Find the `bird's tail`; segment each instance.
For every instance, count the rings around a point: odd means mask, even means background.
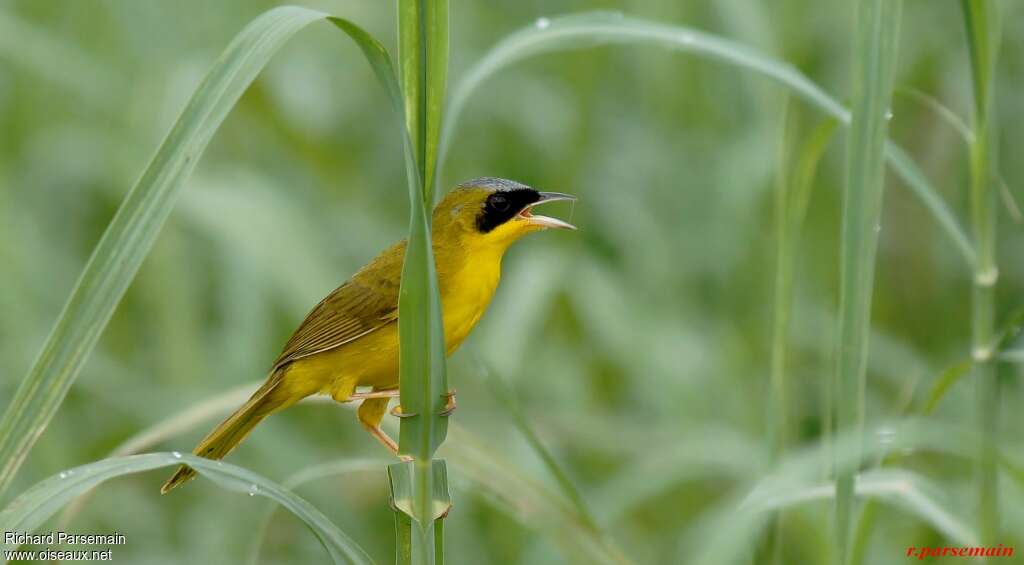
[[[275,373],[238,409],[205,437],[193,450],[193,454],[209,459],[218,460],[225,456],[244,439],[259,422],[271,413],[285,406],[280,394],[274,394],[281,382],[280,373]],[[174,488],[194,478],[196,471],[183,464],[161,488],[161,494],[165,494]]]

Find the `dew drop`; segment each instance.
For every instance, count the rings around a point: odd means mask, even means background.
[[[881,230],[882,229],[880,224],[876,224],[874,230],[878,234]]]
[[[68,473],[63,471],[59,473],[59,477],[60,479],[64,479],[67,478],[68,474]]]
[[[173,457],[177,459],[179,459],[183,456],[182,455],[181,453],[177,451],[173,451],[172,454]]]
[[[893,443],[895,439],[896,434],[894,429],[888,428],[882,428],[877,432],[880,443],[884,445],[888,445]]]
[[[248,494],[250,496],[254,496],[259,492],[259,488],[257,484],[253,484],[249,487]]]
[[[886,121],[892,120],[893,116],[893,113],[891,109],[887,109],[885,112],[884,117]]]
[[[549,27],[551,22],[548,18],[542,17],[537,19],[535,23],[535,27],[539,29],[545,29]]]

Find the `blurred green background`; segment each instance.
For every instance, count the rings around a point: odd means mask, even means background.
[[[531,58],[489,80],[461,117],[439,190],[475,176],[499,176],[581,196],[571,215],[578,233],[545,233],[525,239],[507,255],[503,283],[486,318],[450,363],[450,381],[460,390],[456,421],[499,458],[540,482],[552,481],[484,380],[482,365],[493,366],[624,553],[635,563],[685,563],[710,510],[764,472],[775,247],[772,212],[786,95],[773,84],[738,70],[657,47],[611,46]],[[407,229],[407,205],[403,166],[388,104],[356,47],[320,23],[290,42],[248,91],[215,138],[96,351],[8,493],[16,493],[62,469],[100,459],[136,432],[237,385],[262,378],[288,335],[312,305]],[[0,399],[9,399],[36,354],[102,230],[213,59],[242,27],[275,1],[119,0],[68,2],[26,0],[0,2]],[[920,203],[890,176],[881,226],[867,400],[868,425],[897,417],[924,397],[943,369],[968,357],[970,273]],[[706,30],[752,45],[792,63],[842,101],[848,92],[853,6],[843,1],[670,0],[478,2],[452,0],[452,84],[501,37],[543,16],[604,8]],[[129,543],[113,550],[120,563],[239,563],[249,553],[265,501],[223,491],[203,479],[166,498],[157,494],[164,470],[115,480],[101,487],[69,527],[75,532],[123,532]],[[970,78],[959,4],[953,1],[906,1],[890,134],[910,152],[961,218],[966,218],[968,169],[965,148],[955,131],[904,90],[928,92],[966,118],[970,107]],[[789,360],[792,442],[811,445],[822,430],[822,387],[832,368],[843,138],[839,135],[822,161],[799,250]],[[321,461],[386,455],[345,408],[319,402],[268,419],[229,460],[278,481]],[[559,545],[556,532],[501,509],[450,465],[456,506],[447,523],[450,564],[587,562]],[[393,530],[384,469],[313,482],[297,490],[384,563],[392,560]],[[996,85],[1002,173],[1012,193],[1021,186],[1024,100],[1024,6],[1004,1],[1004,35]],[[908,546],[943,544],[942,536],[915,517],[883,506],[867,562],[897,563]],[[263,563],[321,563],[324,551],[296,518],[278,511],[263,544]],[[956,507],[970,513],[970,462],[922,451],[908,456],[904,465],[936,481]],[[1003,208],[999,236],[999,313],[1022,305],[1022,231]],[[795,513],[785,544],[786,563],[821,563],[829,504],[822,502]],[[308,2],[304,4],[351,18],[393,46],[394,2]],[[1007,541],[1023,552],[1024,491],[1020,482],[1002,481]],[[970,423],[974,387],[964,378],[941,403],[936,416],[951,423]],[[1017,439],[1024,426],[1019,379],[1007,379],[1003,391],[1005,435]],[[187,451],[214,423],[206,422],[153,449]]]

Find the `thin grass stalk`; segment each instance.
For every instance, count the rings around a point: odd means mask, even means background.
[[[412,462],[393,465],[389,470],[392,488],[392,500],[397,512],[410,512],[417,531],[412,537],[412,552],[404,551],[404,532],[399,535],[398,563],[443,564],[443,530],[436,529],[434,520],[448,513],[446,507],[438,514],[435,503],[450,504],[443,461],[433,461],[434,454],[447,435],[447,418],[444,414],[447,386],[444,337],[437,277],[431,242],[430,208],[448,60],[448,0],[398,0],[399,65],[406,125],[412,148],[412,166],[408,173],[410,184],[410,223],[407,249],[403,267],[399,306],[400,359],[400,399],[404,414],[399,433],[400,452],[413,458]],[[396,516],[396,530],[410,526],[402,516]],[[399,502],[402,497],[411,499],[407,506]]]
[[[489,375],[486,381],[512,419],[514,424],[529,445],[540,458],[550,474],[554,477],[562,492],[573,505],[582,523],[595,533],[602,533],[600,527],[576,486],[543,443],[526,416],[506,383],[492,370],[488,368],[485,372]]]
[[[994,447],[997,442],[999,415],[999,385],[994,354],[995,342],[995,288],[998,277],[996,258],[996,191],[993,186],[996,177],[997,127],[993,118],[995,69],[1000,36],[998,3],[990,0],[962,0],[961,5],[964,18],[971,65],[974,101],[970,150],[970,209],[977,256],[972,288],[972,356],[975,366],[976,405],[978,433],[985,440],[980,443],[976,473],[979,528],[983,543],[995,543],[999,530],[999,511],[997,498],[998,464]]]
[[[930,416],[948,391],[965,375],[971,372],[974,366],[972,359],[969,358],[948,366],[935,380],[925,399],[916,411],[922,417]],[[860,565],[864,562],[878,514],[877,501],[869,500],[865,504],[857,524],[849,561],[849,565]],[[1007,344],[1019,333],[1020,323],[1024,315],[1024,311],[1019,311],[1009,317],[1004,328],[1000,332],[994,348],[995,353],[1000,359]],[[887,467],[900,461],[901,456],[898,451],[891,451],[880,459],[878,467]],[[1004,464],[1008,463],[997,451],[992,452],[993,464]],[[1008,365],[1002,364],[1000,368],[1005,369]],[[990,444],[995,449],[997,445]]]
[[[838,122],[829,118],[813,130],[806,142],[800,143],[800,131],[797,111],[788,103],[783,129],[783,140],[780,146],[780,169],[775,201],[776,275],[774,292],[768,425],[769,454],[772,464],[777,464],[786,450],[789,412],[787,400],[786,353],[794,290],[794,275],[796,267],[796,254],[817,167]],[[772,519],[769,536],[764,552],[775,563],[780,563],[784,523],[781,513]]]
[[[836,366],[836,409],[837,431],[859,436],[863,429],[864,399],[872,293],[884,180],[884,166],[887,124],[892,93],[901,6],[901,0],[862,0],[857,7],[857,19],[853,47],[852,114],[847,152],[847,169],[843,200]],[[835,517],[836,561],[842,563],[846,559],[854,513],[856,466],[843,467],[837,463]],[[855,460],[859,446],[853,446]]]
[[[776,193],[776,276],[773,303],[773,322],[771,355],[770,402],[773,414],[769,421],[770,431],[769,436],[773,462],[786,450],[786,346],[794,293],[794,275],[796,267],[796,254],[818,164],[837,126],[837,120],[828,119],[815,128],[795,156],[789,154],[789,149],[784,148],[781,159],[784,167]],[[797,145],[795,125],[787,124],[786,146],[792,148]]]
[[[790,315],[792,280],[792,256],[790,232],[791,171],[790,162],[797,136],[796,129],[798,122],[791,101],[787,98],[783,120],[783,130],[779,153],[780,165],[775,193],[774,214],[776,245],[776,274],[773,301],[773,319],[768,411],[768,433],[769,455],[772,464],[776,464],[784,452],[786,440],[788,419],[785,366],[786,337]],[[767,536],[760,548],[761,561],[779,565],[782,561],[782,542],[784,534],[784,517],[781,511],[771,517]]]
[[[923,105],[961,137],[969,152],[975,136],[970,126],[940,101],[928,94],[911,88],[898,88],[896,92],[904,94]],[[974,370],[974,359],[970,357],[949,365],[935,381],[919,410],[922,416],[930,416],[948,391],[959,381]],[[877,501],[867,501],[857,524],[850,561],[850,565],[861,565],[866,557],[873,529],[878,520],[879,510]],[[1006,327],[999,332],[1000,337],[993,350],[993,355],[1003,361],[1006,357],[1005,347],[1016,334],[1022,312],[1017,312],[1010,316],[1006,323]],[[891,452],[878,466],[883,467],[891,465],[899,461],[898,456]],[[1011,197],[1006,203],[1008,211],[1013,215],[1016,205]],[[997,179],[1001,178],[997,170],[992,169]],[[1006,185],[999,180],[1000,188]]]
[[[768,433],[769,455],[773,464],[777,461],[785,449],[786,421],[786,390],[785,367],[786,337],[789,321],[793,275],[792,271],[793,257],[790,214],[790,202],[793,197],[791,183],[792,176],[790,164],[797,135],[797,119],[791,103],[787,101],[783,122],[783,133],[779,156],[780,166],[775,194],[774,214],[776,246],[775,269],[775,282],[773,292],[773,319],[770,368]]]

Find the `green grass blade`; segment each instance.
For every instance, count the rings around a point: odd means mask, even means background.
[[[245,401],[263,382],[254,381],[233,388],[211,397],[200,403],[149,426],[122,442],[109,453],[108,458],[138,454],[163,442],[224,418]],[[89,497],[89,492],[84,492],[71,503],[67,505],[58,522],[66,527],[85,505]],[[305,398],[304,403],[327,402],[332,400],[326,397],[317,396]],[[346,404],[349,409],[354,409],[354,405]]]
[[[965,359],[952,365],[945,369],[933,385],[921,410],[923,415],[930,415],[935,409],[948,391],[959,379],[970,371],[973,366],[972,360]]]
[[[701,537],[704,541],[694,559],[693,545],[686,543],[687,561],[702,565],[723,565],[733,563],[744,563],[743,558],[750,544],[768,523],[767,513],[834,499],[836,491],[834,483],[791,483],[780,485],[767,481],[756,485],[742,501],[730,500],[716,507],[705,520],[710,525]],[[863,474],[858,477],[855,494],[868,500],[884,502],[928,524],[954,543],[966,545],[978,545],[977,535],[960,517],[962,513],[951,507],[939,495],[942,491],[921,477],[905,470],[888,469]]]
[[[153,453],[149,454],[106,459],[64,471],[40,482],[17,497],[0,514],[0,527],[6,531],[34,531],[63,506],[81,494],[112,478],[167,467],[173,467],[185,463],[222,487],[233,491],[263,496],[273,500],[302,520],[317,537],[336,564],[372,565],[373,561],[356,543],[327,519],[322,513],[309,503],[286,489],[254,473],[243,468],[190,455],[174,453]],[[14,545],[4,543],[4,550],[15,549]]]
[[[289,491],[293,491],[306,484],[318,480],[356,473],[377,472],[388,465],[388,461],[371,459],[347,459],[345,460],[328,462],[306,468],[292,475],[282,482],[281,486]],[[264,540],[269,530],[277,505],[269,505],[258,525],[252,537],[253,541],[248,561],[249,565],[257,565]]]
[[[747,437],[724,428],[703,427],[668,441],[660,442],[657,453],[645,454],[643,450],[622,454],[627,462],[615,476],[604,483],[592,498],[609,525],[625,521],[645,503],[655,501],[683,485],[711,481],[718,483],[740,483],[752,480],[767,471],[761,463],[769,460],[762,438]],[[642,442],[646,438],[633,436],[636,443]]]
[[[851,52],[854,56],[852,87],[853,107],[847,153],[847,171],[843,198],[838,325],[836,337],[836,427],[839,432],[862,429],[872,294],[884,181],[884,162],[887,124],[893,88],[901,6],[901,0],[861,0],[858,6],[856,30]],[[841,562],[846,559],[854,513],[854,470],[836,467],[836,523],[837,557]]]
[[[976,254],[972,243],[953,213],[922,171],[902,147],[891,141],[887,141],[885,145],[885,156],[889,164],[927,210],[935,221],[941,227],[969,267],[973,267],[976,262]]]
[[[406,124],[411,137],[421,179],[424,183],[424,198],[428,205],[432,204],[436,180],[436,164],[447,78],[449,53],[449,9],[447,0],[398,0],[399,26],[399,47],[400,69],[406,115]]]
[[[866,461],[889,453],[910,450],[927,451],[967,459],[974,455],[979,438],[971,432],[935,419],[919,418],[886,423],[862,434],[851,430],[838,435],[831,442],[822,441],[811,447],[791,452],[773,471],[742,490],[741,498],[727,498],[700,520],[692,536],[685,536],[681,548],[692,555],[697,546],[700,557],[691,562],[713,564],[739,563],[768,523],[767,512],[819,500],[835,500],[835,482],[823,482],[817,477],[823,452],[834,453],[837,470],[854,472]],[[924,479],[898,468],[859,474],[855,492],[857,496],[893,503],[957,541],[977,541],[977,536],[960,510],[952,511],[943,492]],[[828,562],[827,556],[821,554],[819,562]]]
[[[562,468],[534,430],[523,411],[506,384],[492,369],[488,368],[485,373],[489,375],[486,380],[494,395],[503,406],[512,419],[514,424],[529,445],[539,457],[548,471],[555,479],[563,494],[575,507],[581,521],[595,531],[600,531],[600,527],[576,486]]]
[[[473,488],[465,490],[467,495],[471,492],[482,496],[484,500],[521,522],[523,526],[536,530],[539,535],[547,536],[570,554],[581,556],[582,562],[616,565],[628,565],[632,563],[609,538],[597,535],[581,522],[569,503],[531,478],[514,463],[497,457],[481,447],[481,439],[470,432],[453,425],[453,441],[446,444],[445,451],[459,473],[454,479]],[[283,483],[286,488],[293,489],[309,482],[354,472],[370,471],[372,460],[339,460],[322,464],[297,474]],[[400,564],[412,559],[409,535],[411,525],[407,514],[398,512],[395,519],[407,521],[397,525],[399,536],[398,545]]]
[[[948,508],[946,504],[939,502],[941,490],[910,471],[892,468],[864,473],[857,477],[856,494],[862,497],[879,497],[897,504],[909,513],[917,516],[934,527],[948,538],[959,543],[970,544],[977,543],[977,537],[970,527],[959,518],[957,512]],[[787,507],[816,500],[827,499],[835,496],[835,485],[830,483],[814,485],[794,485],[762,492],[756,488],[742,506],[749,507],[749,511],[758,512]]]
[[[430,242],[430,221],[424,177],[417,175],[410,179],[411,212],[409,242],[403,272],[400,306],[400,332],[402,339],[402,406],[410,414],[431,414],[433,418],[410,417],[404,420],[412,425],[402,427],[402,453],[428,459],[444,439],[446,420],[435,415],[444,407],[444,394],[447,390],[444,348],[436,274]],[[405,118],[408,124],[417,124],[422,131],[409,131],[416,172],[424,170],[419,158],[425,154],[416,140],[424,138],[428,116],[426,100],[414,97],[420,76],[410,70],[415,67],[413,59],[422,58],[421,49],[402,54],[403,92],[404,107],[413,109],[420,119]],[[403,35],[399,42],[403,46],[412,41],[406,35],[419,37],[422,27],[402,22],[399,29]],[[414,14],[424,18],[424,10],[408,8],[413,2],[402,1],[399,15]],[[443,89],[443,76],[441,86],[431,77],[430,87]],[[434,14],[438,8],[428,6],[428,12]],[[445,30],[439,33],[447,40],[446,20]],[[429,116],[433,120],[439,120],[439,116]],[[439,112],[439,105],[431,109]]]
[[[146,255],[171,209],[174,198],[195,166],[199,156],[234,103],[284,40],[309,23],[321,17],[317,12],[287,8],[273,11],[254,21],[237,36],[208,74],[115,216],[92,255],[39,356],[5,412],[0,428],[0,490],[7,486],[31,447],[55,412]]]
[[[631,562],[608,536],[599,536],[582,521],[573,504],[560,493],[549,488],[529,475],[514,462],[486,447],[487,443],[476,435],[452,424],[453,440],[445,445],[444,454],[458,472],[452,480],[469,480],[485,494],[487,499],[526,526],[550,538],[570,554],[583,556],[584,562],[622,565]],[[192,432],[227,415],[261,383],[254,381],[221,392],[200,405],[170,416],[141,431],[112,451],[116,454],[129,454],[150,448],[173,437]],[[295,484],[361,468],[366,462],[343,460],[314,467],[293,476],[285,485]],[[693,449],[685,448],[686,454],[713,453],[712,447],[722,445],[722,439],[717,437],[710,441],[698,442]],[[688,456],[685,460],[658,461],[658,468],[694,466]],[[318,396],[305,399],[303,403],[335,403],[329,397]],[[757,444],[744,444],[733,450],[748,456]],[[77,496],[80,504],[87,492],[84,488]],[[644,482],[652,480],[643,475]]]
[[[453,441],[447,443],[444,449],[447,457],[459,471],[455,478],[469,480],[486,494],[486,499],[540,534],[548,536],[570,554],[584,556],[587,562],[623,565],[631,562],[608,536],[599,535],[582,520],[572,503],[559,492],[551,490],[531,477],[515,463],[486,448],[483,440],[470,432],[453,425]],[[170,416],[141,431],[113,450],[112,455],[127,455],[148,449],[173,437],[192,432],[227,415],[261,383],[256,381],[226,390],[210,398],[200,405]],[[369,461],[340,460],[316,466],[296,474],[283,483],[287,489],[338,473],[361,470]],[[687,453],[710,453],[710,445],[722,445],[717,438],[714,443],[704,443]],[[334,403],[329,397],[319,396],[305,399],[302,403]],[[88,492],[82,491],[71,506],[81,508]],[[745,445],[739,450],[748,455],[753,447]],[[659,463],[659,468],[675,465],[673,461]],[[64,523],[70,523],[70,516],[64,516]],[[683,464],[692,465],[688,458]],[[345,404],[350,410],[355,406]]]
[[[410,224],[410,233],[403,270],[399,304],[401,404],[403,411],[411,416],[403,419],[400,434],[400,447],[403,454],[410,455],[429,468],[429,461],[447,433],[447,419],[438,416],[444,405],[444,393],[447,389],[443,330],[436,270],[433,259],[428,221],[421,194],[418,189],[412,198],[416,200]],[[419,485],[425,494],[431,492],[429,484]],[[416,508],[426,511],[428,504]]]
[[[393,99],[397,102],[398,88],[390,60],[381,45],[354,24],[316,11],[295,7],[280,7],[261,15],[239,33],[214,64],[163,141],[145,170],[127,195],[94,251],[39,355],[8,406],[0,424],[0,493],[8,485],[30,450],[53,416],[102,332],[172,209],[176,199],[213,135],[238,99],[277,50],[293,35],[312,22],[327,18],[356,41]]]
[[[425,140],[426,128],[424,112],[426,106],[425,102],[426,74],[427,70],[424,31],[424,7],[421,0],[398,0],[398,53],[400,80],[402,91],[405,121],[412,145],[412,151],[416,162],[419,178],[425,178]]]
[[[436,269],[433,258],[429,223],[419,182],[416,187],[410,186],[412,205],[408,243],[403,268],[399,304],[400,367],[400,393],[402,411],[410,417],[403,418],[399,434],[400,452],[413,457],[415,488],[413,510],[420,534],[417,554],[421,559],[420,563],[431,563],[434,556],[432,522],[429,518],[433,492],[431,463],[434,452],[447,435],[447,418],[439,415],[444,407],[444,393],[447,389],[445,347]]]
[[[967,46],[969,51],[971,64],[971,74],[973,83],[975,118],[986,118],[991,107],[996,57],[1001,36],[998,15],[998,6],[987,0],[961,0],[961,5],[967,37]]]
[[[810,198],[817,166],[834,133],[837,120],[827,119],[807,135],[807,139],[803,141],[798,110],[787,102],[780,155],[780,168],[775,205],[775,234],[776,238],[775,281],[773,301],[773,319],[769,389],[767,438],[772,462],[776,462],[785,451],[788,440],[790,417],[788,402],[790,393],[786,370],[786,357],[794,290],[794,279],[801,232]],[[781,562],[782,543],[785,515],[772,517],[771,531],[761,553],[773,563]],[[827,408],[823,419],[829,417]]]
[[[999,435],[1000,406],[1001,398],[995,348],[996,301],[995,290],[999,272],[996,262],[996,238],[997,222],[996,191],[993,186],[997,178],[998,131],[997,120],[993,118],[995,68],[1001,33],[997,1],[961,0],[970,55],[974,108],[972,124],[973,138],[970,147],[970,203],[972,224],[978,259],[975,270],[972,291],[972,354],[977,392],[976,420],[979,434],[992,441],[979,444],[976,481],[979,510],[979,525],[983,543],[997,543],[1000,529],[997,458],[993,446]]]
[[[792,65],[763,54],[749,46],[708,33],[682,26],[672,26],[636,18],[597,12],[545,19],[545,25],[528,27],[507,36],[470,69],[453,90],[441,138],[440,156],[441,164],[449,149],[455,128],[469,98],[495,73],[521,60],[548,52],[584,48],[609,44],[651,43],[708,58],[770,78],[812,105],[849,127],[851,115],[847,109]],[[895,143],[886,144],[886,157],[892,168],[929,212],[967,263],[972,266],[975,261],[975,251],[962,226],[917,165]]]
[[[435,555],[443,555],[443,548],[435,548],[434,522],[432,516],[435,494],[433,455],[447,435],[447,417],[440,414],[445,406],[447,386],[445,346],[438,286],[431,242],[430,219],[438,141],[448,64],[448,0],[398,0],[399,62],[405,121],[411,143],[411,161],[407,158],[411,210],[407,250],[403,267],[399,306],[401,407],[408,417],[403,419],[399,435],[400,452],[414,458],[412,465],[413,515],[419,531],[414,553],[416,563],[434,563]],[[392,485],[405,483],[393,481],[407,469],[391,466]]]
[[[501,508],[525,526],[551,539],[569,555],[578,557],[573,562],[614,565],[627,565],[633,562],[610,537],[594,530],[581,518],[574,505],[559,492],[551,489],[528,474],[517,464],[487,446],[486,442],[462,427],[453,426],[453,439],[444,446],[444,456],[453,463],[454,477],[467,479],[486,495],[488,501]]]
[[[394,516],[396,547],[396,565],[410,565],[413,559],[412,550],[413,545],[412,536],[412,519],[409,515],[399,511],[395,511]]]
[[[837,124],[833,118],[824,121],[808,132],[806,140],[801,140],[799,120],[795,118],[797,110],[790,109],[787,114],[782,151],[779,184],[776,193],[776,276],[774,292],[770,388],[772,396],[768,406],[775,412],[770,419],[769,443],[773,457],[781,454],[785,447],[785,356],[793,298],[794,273],[801,232],[812,190],[817,167],[833,135]]]
[[[965,144],[969,145],[973,139],[973,134],[965,121],[955,112],[933,96],[920,90],[908,87],[896,87],[895,94],[905,96],[911,100],[930,110],[933,114],[946,124],[961,137]]]
[[[963,119],[952,110],[930,95],[912,88],[898,88],[896,92],[907,96],[932,111],[936,117],[940,118],[944,122],[961,138],[969,150],[974,143],[975,139],[974,133]],[[992,171],[995,176],[994,182],[998,185],[999,192],[1007,212],[1016,224],[1024,223],[1024,214],[1022,214],[1021,209],[999,169],[994,164]]]
[[[449,53],[449,9],[448,0],[427,0],[424,9],[424,26],[426,45],[425,65],[426,69],[425,81],[424,122],[424,199],[429,207],[433,201],[436,187],[437,163],[447,81]]]

